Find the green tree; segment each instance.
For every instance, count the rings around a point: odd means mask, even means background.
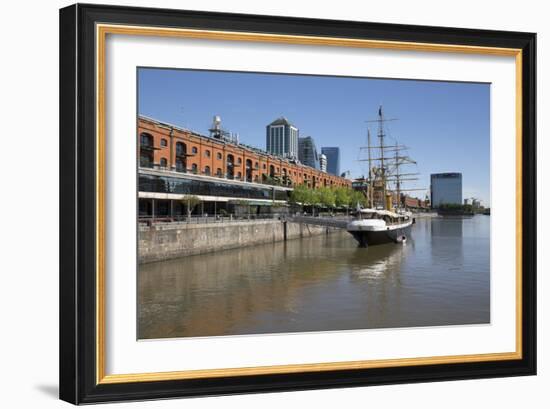
[[[197,196],[191,195],[186,195],[181,199],[181,203],[186,207],[188,217],[190,217],[192,212],[194,209],[201,201]]]
[[[319,200],[320,204],[330,208],[334,207],[336,202],[336,196],[333,190],[327,187],[322,187],[318,189]]]
[[[348,204],[352,207],[356,207],[357,205],[358,204],[363,207],[367,206],[367,200],[365,196],[362,192],[358,191],[351,190],[350,193],[350,204]]]
[[[309,199],[310,204],[315,205],[313,206],[318,206],[322,204],[321,199],[322,201],[320,189],[308,189],[309,191],[310,201]]]
[[[351,189],[343,187],[336,187],[338,188],[334,188],[335,202],[336,206],[341,207],[345,206],[349,206],[351,201]]]
[[[315,189],[309,188],[305,185],[299,185],[294,187],[290,197],[291,203],[297,204],[301,204],[304,206],[324,206],[329,208],[338,207],[355,207],[358,203],[364,207],[366,204],[366,198],[361,192],[355,191],[347,187],[338,187],[332,188],[326,187],[322,187]]]
[[[293,203],[298,203],[304,205],[308,205],[312,204],[312,195],[310,189],[303,185],[299,185],[294,188],[291,194],[290,201]]]

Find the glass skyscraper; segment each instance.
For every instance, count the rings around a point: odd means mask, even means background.
[[[339,147],[321,147],[321,153],[325,155],[327,159],[327,172],[336,176],[340,176],[340,151]]]
[[[322,154],[319,157],[320,170],[323,172],[326,172],[327,170],[327,159],[326,155]]]
[[[285,118],[281,116],[266,127],[266,151],[271,154],[288,158],[298,158],[298,144],[299,130]]]
[[[463,204],[462,195],[462,173],[439,173],[437,174],[431,174],[431,207],[436,208],[443,204]]]
[[[315,169],[319,169],[319,157],[314,140],[311,136],[306,137],[299,137],[298,149],[299,153],[298,158],[301,163],[307,166],[311,167]]]

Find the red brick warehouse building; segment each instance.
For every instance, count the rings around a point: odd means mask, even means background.
[[[351,181],[343,177],[335,176],[282,157],[271,155],[259,149],[222,138],[210,137],[145,117],[138,117],[140,216],[158,215],[165,216],[182,214],[181,199],[186,195],[198,196],[203,203],[201,208],[208,210],[225,208],[231,203],[248,201],[257,206],[269,206],[275,203],[286,203],[290,192],[294,186],[303,185],[313,188],[324,186],[329,187],[351,187]]]

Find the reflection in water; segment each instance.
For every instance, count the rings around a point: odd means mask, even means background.
[[[469,219],[420,219],[413,228],[413,238],[404,245],[391,244],[358,249],[354,239],[346,232],[225,251],[150,264],[140,265],[138,280],[138,338],[155,338],[333,330],[413,326],[489,323],[489,217],[477,216]]]

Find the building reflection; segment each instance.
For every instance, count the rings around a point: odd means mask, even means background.
[[[430,225],[430,238],[432,259],[435,265],[442,269],[450,271],[455,270],[461,270],[464,263],[463,226],[465,221],[472,219],[458,216],[456,217],[448,216],[450,217],[440,217],[432,219]]]
[[[245,324],[259,312],[276,310],[287,311],[292,309],[293,299],[299,296],[300,289],[338,274],[337,261],[340,256],[337,248],[327,244],[334,240],[332,236],[321,236],[306,240],[295,240],[243,248],[155,263],[140,265],[138,282],[139,292],[139,338],[152,338],[236,334],[235,324]],[[319,258],[320,245],[325,250],[323,259]]]
[[[332,301],[332,294],[323,295],[324,287],[337,285],[340,292],[338,299],[353,299],[345,294],[354,288],[353,282],[359,281],[388,280],[390,287],[399,282],[399,266],[408,246],[413,244],[376,246],[368,249],[359,249],[353,239],[346,232],[329,235],[256,246],[142,265],[139,272],[139,338],[155,338],[193,336],[204,336],[247,333],[247,328],[258,328],[253,333],[292,331],[292,326],[280,321],[295,314],[296,306],[302,302],[305,292],[318,287],[320,297],[326,307]],[[316,325],[308,326],[306,322],[299,331],[317,330]],[[322,317],[314,317],[312,321],[322,321]],[[269,320],[274,320],[273,328],[269,328]],[[255,322],[261,315],[264,323]],[[361,322],[354,325],[360,329]]]

